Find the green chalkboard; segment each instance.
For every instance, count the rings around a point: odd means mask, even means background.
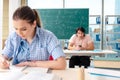
[[[87,34],[88,32],[89,27],[88,29],[89,20],[88,22],[89,18],[89,9],[37,9],[38,12],[41,19],[42,25],[42,27],[51,31],[56,35],[58,39],[68,39],[74,34],[76,29],[81,26],[85,28]]]

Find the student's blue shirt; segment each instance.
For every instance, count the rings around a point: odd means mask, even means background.
[[[28,42],[20,37],[21,36],[18,36],[15,32],[11,34],[10,35],[7,40],[5,44],[5,46],[2,53],[9,58],[12,58],[13,56],[13,65],[15,64],[19,64],[17,63],[27,61],[44,60],[48,60],[49,56],[52,55],[53,59],[56,59],[62,56],[66,56],[65,55],[62,50],[60,43],[55,35],[51,32],[47,30],[40,28],[37,27],[36,29],[36,33],[31,44],[28,44]]]

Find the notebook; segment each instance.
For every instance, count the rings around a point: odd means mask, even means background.
[[[28,72],[30,73],[24,74],[23,72],[17,71],[11,71],[13,72],[8,72],[0,73],[0,80],[61,80],[61,78],[54,74],[50,73],[44,73],[36,71]]]
[[[61,80],[60,77],[57,76],[57,75],[50,73],[44,73],[33,71],[35,72],[31,72],[24,76],[19,79],[20,80]]]
[[[32,71],[36,71],[44,73],[47,73],[49,69],[48,68],[36,67],[30,67],[26,66],[22,67],[10,66],[10,68],[8,69],[0,69],[0,72],[8,72],[21,71],[25,73],[32,72]]]
[[[0,80],[60,80],[60,78],[54,74],[50,73],[52,74],[48,73],[46,72],[48,72],[48,68],[34,67],[27,67],[29,66],[22,67],[10,66],[10,69],[1,69],[0,72]]]

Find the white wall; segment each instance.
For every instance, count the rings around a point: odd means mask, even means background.
[[[2,24],[3,18],[2,20],[3,16],[3,0],[0,0],[0,54],[2,50],[2,44],[1,46],[2,42]]]
[[[38,9],[43,8],[63,8],[63,0],[28,0],[28,6],[29,6],[34,9],[40,8]]]
[[[15,10],[19,7],[20,7],[21,3],[21,0],[9,0],[9,33],[13,31],[14,29],[13,30],[13,25],[12,16]]]

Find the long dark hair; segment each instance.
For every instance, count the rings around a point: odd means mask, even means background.
[[[18,20],[19,19],[28,21],[28,23],[33,24],[33,23],[36,19],[37,26],[40,27],[41,27],[41,22],[38,14],[36,10],[34,9],[29,8],[31,7],[26,6],[22,6],[20,7],[14,12],[13,16],[13,20]]]

